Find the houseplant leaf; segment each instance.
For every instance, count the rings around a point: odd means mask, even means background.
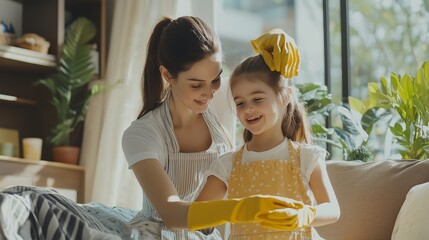
[[[52,93],[52,103],[57,112],[57,124],[52,129],[51,134],[48,139],[49,143],[53,146],[70,145],[70,135],[78,124],[83,121],[86,113],[89,99],[92,95],[90,90],[87,86],[89,82],[95,75],[95,68],[92,61],[90,40],[95,36],[96,30],[95,26],[92,22],[85,18],[81,17],[72,22],[66,30],[64,45],[59,60],[57,72],[48,78],[39,81],[39,83],[47,87]]]

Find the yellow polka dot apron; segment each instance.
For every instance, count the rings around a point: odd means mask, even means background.
[[[286,197],[302,201],[306,204],[311,205],[311,201],[307,194],[303,183],[300,169],[299,152],[299,146],[289,139],[288,144],[290,160],[266,160],[243,163],[241,163],[244,147],[234,155],[232,171],[229,182],[228,193],[228,198],[239,198],[251,195],[262,194],[274,195]],[[238,240],[275,239],[287,240],[290,239],[312,239],[311,228],[304,228],[294,232],[272,230],[263,227],[258,223],[241,223],[231,225],[231,230],[230,239]]]

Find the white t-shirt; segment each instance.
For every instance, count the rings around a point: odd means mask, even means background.
[[[300,144],[300,163],[301,173],[306,191],[312,202],[314,205],[315,200],[309,184],[310,178],[313,171],[318,163],[323,167],[326,167],[325,160],[326,154],[325,150],[317,146],[309,144]],[[242,163],[249,162],[271,159],[289,159],[288,143],[289,139],[285,139],[282,143],[267,151],[261,152],[247,151],[247,144],[244,147],[242,158]],[[215,161],[206,173],[206,177],[212,175],[223,181],[228,187],[230,175],[231,175],[233,159],[235,152],[225,154]]]
[[[167,146],[163,135],[165,130],[161,125],[162,121],[160,113],[160,108],[158,108],[150,112],[149,112],[139,119],[133,121],[123,134],[122,145],[124,153],[130,168],[136,163],[142,160],[151,159],[158,159],[164,168],[168,158]],[[212,140],[212,144],[206,152],[216,152],[216,144]]]

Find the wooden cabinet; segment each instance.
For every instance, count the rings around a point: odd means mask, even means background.
[[[96,46],[99,57],[98,61],[99,71],[98,78],[103,79],[105,70],[106,52],[105,0],[13,0],[22,5],[22,33],[35,33],[45,38],[51,44],[47,55],[20,48],[7,46],[0,46],[0,127],[19,130],[20,139],[27,137],[37,137],[44,138],[49,135],[51,129],[55,123],[56,113],[50,103],[50,93],[42,86],[36,86],[35,82],[55,71],[58,59],[64,39],[65,29],[70,22],[81,16],[86,17],[95,23],[97,30],[97,34],[92,43]],[[82,126],[72,137],[72,144],[80,147],[82,139]],[[42,159],[51,159],[50,147],[44,144],[42,155]]]
[[[68,164],[58,163],[40,160],[36,161],[22,159],[4,156],[0,156],[0,191],[8,187],[16,185],[28,185],[55,189],[60,193],[79,203],[83,203],[84,201],[85,172],[83,167]]]

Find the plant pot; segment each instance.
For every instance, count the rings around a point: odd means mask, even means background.
[[[53,161],[58,162],[77,165],[78,164],[80,147],[68,146],[58,146],[52,148],[53,160]]]

